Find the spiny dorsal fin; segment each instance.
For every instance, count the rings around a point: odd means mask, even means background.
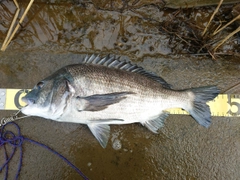
[[[149,72],[145,70],[141,67],[136,65],[131,64],[130,62],[122,61],[119,60],[114,58],[113,56],[111,57],[108,55],[103,58],[102,58],[98,55],[94,55],[94,54],[89,57],[88,54],[84,59],[83,63],[90,64],[102,65],[107,67],[119,69],[131,72],[138,73],[154,80],[162,84],[163,87],[171,89],[171,85],[167,83],[164,79],[158,76],[152,72]]]

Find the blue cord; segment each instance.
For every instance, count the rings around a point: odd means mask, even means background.
[[[48,150],[62,159],[80,175],[84,180],[88,180],[88,178],[74,165],[62,155],[52,149],[44,144],[41,143],[31,139],[25,137],[21,135],[20,131],[20,127],[15,123],[14,122],[10,122],[2,126],[0,133],[0,147],[4,146],[5,162],[0,168],[0,173],[5,167],[6,169],[5,174],[5,178],[3,179],[7,180],[9,167],[8,166],[9,163],[13,157],[15,153],[17,148],[21,149],[20,150],[20,157],[18,166],[18,170],[16,174],[15,179],[18,179],[21,169],[23,156],[22,146],[24,141],[27,141],[31,143],[42,147]],[[10,124],[14,125],[17,130],[17,134],[16,136],[13,132],[6,130],[5,131],[5,127]],[[9,157],[6,147],[7,144],[12,146],[12,151]]]

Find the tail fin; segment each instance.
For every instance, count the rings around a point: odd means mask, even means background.
[[[205,86],[207,87],[202,87],[190,89],[190,90],[194,95],[193,106],[191,109],[187,109],[187,110],[194,119],[201,125],[207,128],[208,127],[210,126],[211,122],[211,114],[209,106],[205,103],[207,102],[214,99],[219,93],[221,91],[215,86]]]

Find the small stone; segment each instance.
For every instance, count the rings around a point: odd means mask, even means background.
[[[119,139],[115,139],[113,142],[113,146],[112,144],[113,149],[118,150],[120,150],[122,146],[121,141]]]

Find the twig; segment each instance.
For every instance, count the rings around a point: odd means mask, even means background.
[[[181,36],[176,33],[174,33],[178,38],[186,43],[190,46],[192,45],[187,41],[181,37]]]
[[[214,32],[218,31],[221,27],[222,25],[222,21],[220,19],[220,24],[218,26],[215,30]]]
[[[16,27],[12,34],[7,43],[7,47],[8,45],[17,31],[18,30],[26,15],[34,1],[35,0],[31,0],[28,5],[25,11],[24,12],[24,13],[19,21],[19,22]]]
[[[239,19],[240,19],[240,14],[237,16],[225,25],[221,28],[217,30],[214,31],[213,35],[215,35],[219,32],[221,31],[229,25],[235,21]]]
[[[6,37],[2,45],[1,50],[4,51],[5,51],[5,50],[7,46],[8,45],[6,45],[10,35],[11,35],[12,30],[17,18],[19,14],[20,10],[19,6],[16,0],[14,0],[15,5],[17,8],[17,10],[15,14],[9,29]]]
[[[225,42],[235,34],[239,32],[240,32],[240,25],[238,28],[227,36],[220,42],[217,44],[213,51],[214,52]]]
[[[238,91],[240,91],[240,83],[238,83],[233,86],[224,91],[224,93],[229,94],[233,94],[237,92]]]
[[[228,56],[226,55],[233,56],[231,55],[239,56],[238,53],[229,52],[223,53],[225,52],[216,52],[218,53],[214,53],[214,55],[223,55]],[[210,53],[194,53],[189,55],[199,56],[203,56],[210,55]]]
[[[27,13],[32,5],[34,1],[35,0],[30,0],[30,1],[20,20],[19,21],[10,37],[10,38],[7,39],[8,36],[9,38],[9,35],[6,37],[4,42],[7,41],[5,44],[4,43],[1,49],[3,51],[5,51],[7,47],[16,33],[24,19]],[[12,27],[14,23],[15,24],[16,21],[15,16],[17,19],[18,14],[16,12],[14,19],[11,25]],[[20,9],[16,0],[14,0],[15,3],[18,9],[18,13],[19,13],[19,11]],[[16,15],[17,14],[17,17]]]
[[[220,0],[220,1],[217,7],[213,13],[209,21],[202,34],[202,36],[204,36],[208,28],[208,27],[212,21],[212,19],[213,19],[215,15],[218,11],[223,1],[224,0]]]
[[[212,59],[216,60],[215,55],[214,57],[214,53],[210,52],[210,50],[208,50],[208,52],[212,58]]]

